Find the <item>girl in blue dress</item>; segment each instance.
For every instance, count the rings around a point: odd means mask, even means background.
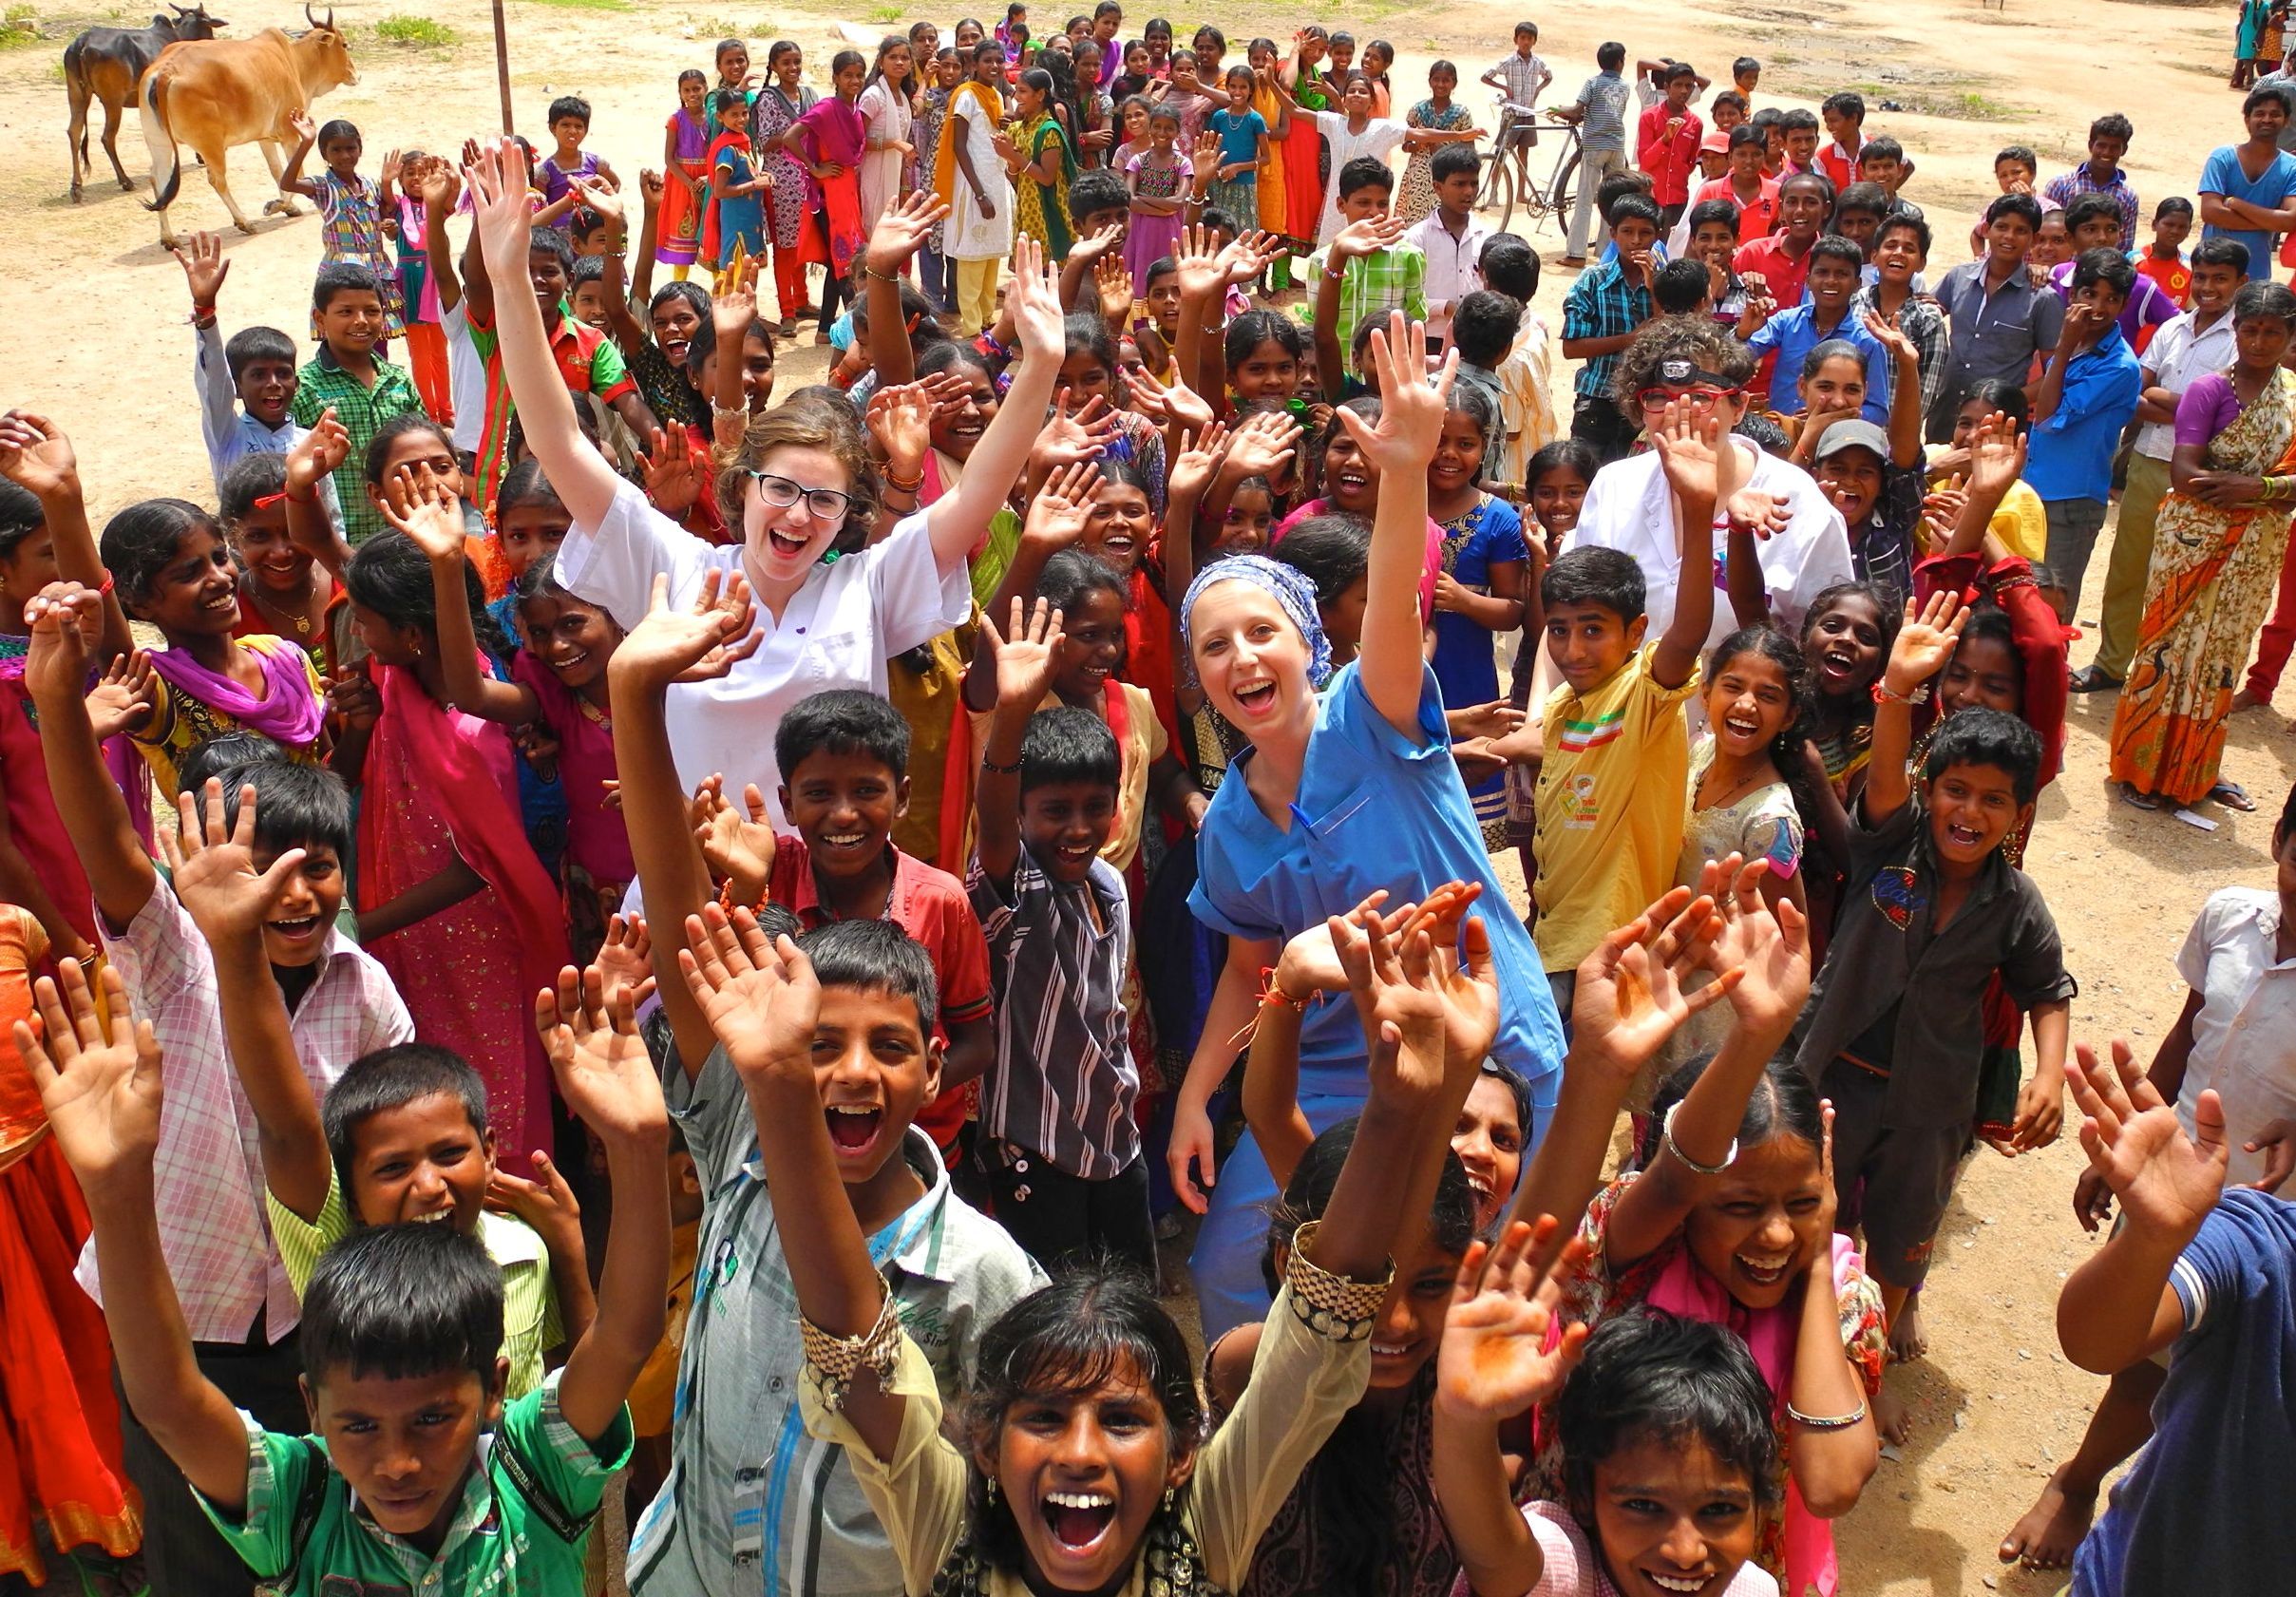
[[[1435,641],[1431,662],[1456,736],[1492,735],[1505,728],[1472,713],[1500,701],[1495,638],[1522,627],[1528,556],[1519,510],[1478,485],[1490,438],[1498,430],[1497,409],[1486,393],[1461,383],[1452,389],[1435,455],[1427,467],[1430,515],[1442,529],[1441,563],[1436,576],[1432,623]],[[1471,796],[1486,846],[1494,850],[1507,846],[1506,780],[1501,770],[1471,789]]]
[[[1191,1262],[1207,1340],[1266,1311],[1259,1261],[1274,1183],[1248,1135],[1213,1180],[1213,1134],[1205,1108],[1262,1003],[1262,972],[1275,965],[1286,940],[1385,888],[1393,908],[1453,879],[1484,884],[1480,907],[1497,965],[1504,1007],[1493,1056],[1528,1081],[1540,1121],[1556,1100],[1565,1044],[1536,951],[1494,872],[1450,747],[1436,676],[1423,660],[1416,596],[1426,547],[1428,468],[1442,433],[1455,354],[1432,389],[1416,369],[1424,331],[1397,315],[1371,342],[1385,405],[1376,425],[1348,414],[1341,425],[1382,476],[1358,658],[1333,675],[1312,588],[1298,571],[1254,555],[1234,556],[1209,564],[1190,586],[1181,612],[1188,659],[1210,703],[1251,746],[1238,755],[1203,822],[1192,912],[1228,939],[1227,956],[1177,1104],[1168,1160],[1175,1186],[1188,1206],[1207,1212]],[[1363,1109],[1367,1091],[1361,1028],[1345,998],[1313,1000],[1302,1022],[1299,1104],[1317,1132]]]

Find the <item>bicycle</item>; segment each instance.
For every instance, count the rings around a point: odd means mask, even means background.
[[[1528,158],[1530,143],[1514,139],[1515,132],[1537,114],[1508,101],[1503,93],[1497,96],[1499,126],[1492,149],[1484,157],[1489,165],[1477,200],[1477,209],[1499,211],[1498,231],[1508,231],[1517,203],[1522,205],[1531,222],[1565,212],[1570,206],[1581,163],[1580,130],[1576,124],[1556,119],[1550,110],[1543,130],[1560,135],[1561,144],[1553,169],[1544,188],[1530,174]]]

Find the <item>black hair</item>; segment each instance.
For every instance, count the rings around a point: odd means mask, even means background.
[[[436,635],[437,611],[427,558],[412,540],[393,529],[372,537],[359,547],[345,569],[344,585],[351,599],[394,626]],[[477,643],[493,658],[505,658],[513,647],[487,605],[482,580],[469,561],[463,564],[465,589]]]
[[[1300,1474],[1294,1491],[1322,1535],[1320,1569],[1332,1591],[1356,1592],[1406,1588],[1408,1572],[1395,1566],[1411,1549],[1397,1546],[1394,1532],[1387,1422],[1364,1403],[1353,1404]],[[1303,1153],[1273,1211],[1262,1255],[1262,1273],[1272,1293],[1278,1284],[1278,1251],[1288,1249],[1300,1226],[1323,1216],[1357,1136],[1359,1121],[1351,1116],[1319,1134]],[[1463,1255],[1475,1236],[1475,1197],[1459,1159],[1446,1147],[1429,1222],[1436,1248],[1452,1256]]]
[[[2245,276],[2249,265],[2249,251],[2244,241],[2223,237],[2205,239],[2192,249],[2191,261],[2194,268],[2204,265],[2231,267]]]
[[[1520,327],[1525,307],[1521,301],[1506,294],[1480,288],[1459,298],[1453,313],[1453,337],[1462,360],[1486,369],[1495,369],[1506,356]],[[1464,385],[1454,386],[1454,394]]]
[[[883,697],[863,691],[839,689],[811,694],[784,713],[774,732],[774,751],[777,769],[785,784],[793,780],[797,769],[811,753],[861,754],[885,765],[897,782],[906,777],[912,734],[907,720]]]
[[[1657,309],[1663,314],[1684,314],[1694,312],[1706,303],[1711,293],[1711,275],[1707,264],[1701,259],[1683,257],[1668,261],[1656,274],[1652,291]]]
[[[1546,473],[1563,469],[1574,470],[1590,486],[1602,463],[1599,454],[1585,441],[1573,438],[1564,438],[1553,441],[1538,449],[1527,463],[1524,485],[1526,498]]]
[[[1788,109],[1781,115],[1780,124],[1784,132],[1818,132],[1821,127],[1820,118],[1816,113],[1801,108]]]
[[[1352,513],[1334,511],[1304,518],[1267,551],[1270,557],[1298,570],[1313,583],[1319,608],[1329,608],[1367,574],[1372,531],[1369,518]]]
[[[2296,98],[2282,84],[2261,83],[2245,97],[2241,109],[2244,119],[2268,101],[2277,101],[2286,112],[2296,106]]]
[[[1986,766],[2000,770],[2010,777],[2019,805],[2030,803],[2036,796],[2043,752],[2038,733],[2021,718],[1981,706],[1944,718],[1933,732],[1923,767],[1924,780],[1933,782],[1954,765]]]
[[[1742,118],[1746,116],[1749,108],[1745,97],[1734,88],[1714,94],[1709,104],[1709,114],[1718,119],[1718,112],[1725,105],[1734,105]],[[1742,122],[1730,129],[1734,135],[1736,127],[1746,124]]]
[[[1582,545],[1560,554],[1541,577],[1541,601],[1548,612],[1561,606],[1591,603],[1611,611],[1627,624],[1646,614],[1648,585],[1639,563],[1622,551],[1592,545]]]
[[[939,342],[918,358],[917,369],[920,377],[930,376],[960,367],[967,367],[986,377],[994,376],[987,357],[970,343],[958,340]]]
[[[2137,276],[2135,268],[2117,247],[2098,247],[2081,252],[2076,258],[2068,285],[2070,292],[2077,294],[2098,283],[2106,284],[2125,300],[2133,289]]]
[[[2155,205],[2153,219],[2156,223],[2172,216],[2182,216],[2191,219],[2194,215],[2194,207],[2192,200],[2183,197],[2172,196],[2162,200]]]
[[[1596,1467],[1624,1448],[1648,1441],[1675,1448],[1693,1441],[1742,1473],[1757,1509],[1775,1505],[1778,1442],[1772,1422],[1773,1394],[1745,1342],[1724,1325],[1641,1305],[1618,1314],[1595,1329],[1557,1401],[1555,1417],[1562,1443],[1567,1496],[1582,1518],[1591,1518]]]
[[[346,119],[337,118],[329,120],[317,129],[313,142],[313,147],[323,151],[328,144],[346,139],[363,143],[363,137],[355,124]]]
[[[1701,227],[1714,224],[1725,224],[1735,238],[1740,234],[1741,221],[1737,206],[1729,199],[1715,199],[1698,202],[1690,210],[1687,217],[1688,235],[1694,238]]]
[[[1631,168],[1613,172],[1599,182],[1596,191],[1596,210],[1607,221],[1618,200],[1625,195],[1638,195],[1648,198],[1653,191],[1654,185],[1650,176],[1637,169]]]
[[[2042,210],[2038,200],[2028,194],[2005,194],[1996,197],[1986,207],[1982,220],[1988,229],[1995,221],[2014,217],[2023,219],[2032,231],[2038,232],[2042,222]]]
[[[383,486],[389,460],[393,447],[402,436],[417,431],[427,432],[450,454],[454,452],[450,434],[426,413],[418,409],[406,411],[391,417],[380,426],[367,447],[362,464],[364,479],[370,485],[379,489]],[[576,406],[578,411],[587,407]]]
[[[1240,231],[1235,219],[1230,212],[1217,205],[1206,205],[1201,214],[1200,224],[1208,234],[1226,234],[1232,238]]]
[[[597,256],[576,257],[571,270],[569,281],[569,297],[586,283],[603,283],[603,257]],[[583,213],[579,211],[574,215],[577,224],[576,231],[579,232],[579,222]]]
[[[587,128],[592,119],[592,110],[589,103],[578,96],[567,95],[555,98],[549,105],[545,125],[555,124],[557,122],[570,118],[579,121]]]
[[[1765,148],[1767,145],[1767,131],[1775,127],[1781,131],[1785,113],[1774,106],[1766,106],[1759,110],[1753,112],[1749,119],[1749,124],[1765,133]]]
[[[223,821],[227,829],[237,826],[242,786],[254,786],[257,794],[255,837],[256,847],[275,856],[291,848],[325,847],[347,859],[353,847],[353,818],[350,791],[341,778],[326,768],[274,760],[258,754],[228,769],[210,762],[199,776],[216,775],[221,779],[224,804]],[[187,767],[179,769],[180,790],[190,790],[184,773]]]
[[[1855,92],[1844,90],[1831,94],[1822,103],[1822,111],[1848,117],[1853,121],[1861,121],[1866,113],[1866,104],[1862,96]]]
[[[1732,69],[1734,81],[1750,73],[1758,73],[1761,68],[1760,61],[1749,56],[1741,56],[1734,60]]]
[[[1694,67],[1685,61],[1668,61],[1654,77],[1656,82],[1661,85],[1668,85],[1686,76],[1695,80],[1698,76]]]
[[[1973,384],[1967,391],[1963,403],[1964,407],[1972,401],[1983,403],[1988,411],[2000,411],[2021,431],[2026,425],[2030,415],[2029,399],[2022,385],[2007,379],[1985,379]]]
[[[1738,418],[1732,428],[1733,435],[1746,438],[1766,453],[1785,458],[1791,447],[1791,441],[1777,421],[1766,413],[1750,410]]]
[[[1105,591],[1116,597],[1120,609],[1129,608],[1129,595],[1128,581],[1113,566],[1080,548],[1071,547],[1057,551],[1047,560],[1039,575],[1034,596],[1062,612],[1072,623],[1084,599],[1093,592]]]
[[[1487,391],[1472,384],[1455,383],[1446,397],[1446,409],[1465,416],[1476,426],[1487,447],[1490,439],[1497,431],[1500,424],[1496,406]]]
[[[1865,259],[1863,250],[1855,241],[1836,234],[1820,237],[1814,241],[1809,254],[1806,268],[1822,259],[1832,259],[1846,264],[1853,274],[1861,273]]]
[[[252,513],[256,500],[284,493],[286,483],[286,456],[266,450],[243,456],[226,471],[219,485],[218,516],[227,528],[243,521]]]
[[[259,360],[279,361],[294,366],[296,356],[296,345],[288,333],[267,326],[250,326],[240,330],[226,342],[224,352],[227,370],[235,385],[241,380],[248,366]]]
[[[131,608],[148,599],[161,573],[176,557],[185,536],[203,528],[221,541],[222,531],[215,518],[199,506],[180,498],[144,499],[117,514],[106,523],[100,541],[100,555],[122,604]]]
[[[1869,159],[1904,161],[1903,145],[1891,136],[1883,135],[1865,142],[1858,152],[1858,161],[1861,164]]]
[[[1751,122],[1744,122],[1733,127],[1726,136],[1728,148],[1732,150],[1741,147],[1766,148],[1767,140],[1763,130]],[[1717,101],[1724,98],[1736,98],[1728,95],[1717,97]]]
[[[711,98],[711,110],[713,115],[721,116],[725,111],[737,105],[747,106],[749,103],[747,97],[741,90],[734,88],[719,88],[713,92]]]
[[[1611,205],[1606,215],[1606,220],[1615,233],[1620,221],[1629,219],[1641,219],[1656,229],[1662,225],[1661,214],[1658,205],[1641,192],[1621,195]]]
[[[577,257],[567,238],[555,228],[539,226],[529,229],[528,255],[546,254],[556,260],[561,270],[571,276]]]
[[[1735,1134],[1740,1152],[1757,1148],[1778,1136],[1790,1136],[1806,1143],[1814,1159],[1823,1148],[1822,1103],[1813,1082],[1788,1052],[1773,1056],[1750,1094]],[[1715,1055],[1707,1053],[1692,1058],[1664,1075],[1654,1093],[1649,1121],[1637,1150],[1636,1168],[1648,1169],[1659,1156],[1666,1115],[1682,1101],[1711,1065]]]
[[[819,985],[870,992],[915,1002],[920,1032],[930,1038],[939,1015],[938,981],[929,953],[894,922],[879,919],[854,919],[828,922],[794,940],[812,963]]]
[[[1343,409],[1351,411],[1367,424],[1376,424],[1382,412],[1381,400],[1375,394],[1362,394],[1344,401],[1335,408],[1331,418],[1320,431],[1310,441],[1309,453],[1317,483],[1320,489],[1329,449],[1346,431],[1338,412]],[[1357,330],[1359,353],[1368,325],[1376,318],[1366,317]]]
[[[2116,201],[2104,194],[2092,192],[2077,196],[2064,209],[2064,221],[2069,233],[2091,220],[2110,219],[2117,229],[2120,222],[2120,213]]]
[[[495,514],[498,524],[509,510],[534,505],[547,505],[564,511],[563,501],[549,481],[539,459],[529,456],[511,466],[504,472],[497,487]]]
[[[241,768],[288,762],[291,756],[283,746],[266,735],[240,728],[212,735],[193,745],[177,763],[178,791],[203,792],[207,780],[230,774],[232,778],[225,786],[226,794],[236,795],[237,787],[254,778],[241,774]]]
[[[1465,142],[1452,142],[1438,146],[1431,158],[1430,171],[1433,181],[1438,183],[1454,175],[1477,173],[1481,166],[1481,159],[1471,144]]]
[[[1855,181],[1843,188],[1835,198],[1833,219],[1837,227],[1842,214],[1851,211],[1867,213],[1878,219],[1888,214],[1892,203],[1887,191],[1878,183],[1868,181]]]
[[[1598,67],[1605,71],[1616,72],[1625,65],[1626,49],[1622,43],[1608,41],[1599,46],[1597,52]]]
[[[1788,717],[1766,752],[1805,813],[1811,812],[1817,795],[1803,790],[1806,767],[1800,756],[1807,734],[1804,724],[1811,708],[1810,681],[1805,657],[1796,640],[1767,623],[1738,628],[1724,638],[1708,656],[1703,682],[1710,687],[1732,660],[1744,654],[1757,655],[1777,668],[1784,677],[1788,695]]]
[[[1537,253],[1524,238],[1509,234],[1496,234],[1488,238],[1481,249],[1478,264],[1486,287],[1528,304],[1536,296],[1540,276],[1540,264]]]
[[[479,1238],[447,1226],[408,1224],[355,1230],[321,1254],[302,1295],[298,1344],[303,1371],[312,1388],[322,1388],[336,1371],[394,1379],[467,1372],[492,1395],[505,1328],[503,1273]]]
[[[1915,237],[1919,249],[1926,257],[1933,243],[1932,230],[1921,211],[1902,204],[1884,217],[1875,235],[1876,242],[1893,231],[1910,231]]]
[[[1089,354],[1108,371],[1112,379],[1119,370],[1115,343],[1103,315],[1080,312],[1068,314],[1063,319],[1064,359],[1081,353]]]
[[[1112,170],[1095,168],[1078,174],[1069,188],[1068,200],[1070,214],[1075,220],[1080,231],[1085,218],[1101,211],[1129,211],[1129,197],[1123,179]]]
[[[1376,187],[1385,192],[1392,191],[1395,183],[1394,171],[1384,160],[1369,157],[1358,157],[1344,162],[1337,179],[1337,190],[1342,200],[1362,189]]]
[[[330,261],[322,264],[315,275],[313,295],[313,310],[323,314],[334,297],[341,293],[362,291],[381,295],[375,274],[366,265],[350,261]]]
[[[2124,114],[2108,113],[2094,120],[2090,125],[2087,138],[2092,143],[2100,138],[2117,138],[2125,143],[2134,139],[2135,130],[2132,122]]]
[[[1256,307],[1240,314],[1228,323],[1224,338],[1224,363],[1231,371],[1243,363],[1262,342],[1275,341],[1296,361],[1303,357],[1305,351],[1305,337],[1297,320],[1281,312]]]
[[[1121,779],[1121,758],[1113,734],[1102,717],[1089,710],[1061,706],[1034,713],[1024,730],[1019,785],[1022,795],[1041,786],[1072,783],[1117,789]]]
[[[605,617],[617,637],[622,634],[619,625],[604,608],[572,592],[560,578],[559,549],[551,548],[534,558],[511,585],[510,592],[517,605],[522,606],[530,599],[542,599],[564,605],[570,604],[593,611]],[[522,617],[522,630],[527,629]]]
[[[961,1411],[967,1454],[994,1454],[1006,1414],[1034,1399],[1087,1395],[1118,1380],[1136,1382],[1151,1395],[1159,1409],[1171,1457],[1191,1455],[1204,1437],[1205,1418],[1188,1342],[1158,1297],[1153,1280],[1136,1268],[1105,1263],[1073,1271],[1021,1299],[991,1323],[978,1343],[976,1373]],[[1009,1499],[989,1490],[992,1475],[977,1469],[968,1472],[967,1526],[977,1552],[993,1567],[1015,1574],[1027,1568],[1027,1556]]]
[[[1835,337],[1823,340],[1812,346],[1805,354],[1796,377],[1803,382],[1812,379],[1830,362],[1838,359],[1847,359],[1857,365],[1863,373],[1866,356],[1861,347],[1846,338]]]
[[[484,1080],[466,1060],[450,1049],[433,1043],[411,1041],[370,1052],[353,1060],[325,1095],[320,1107],[323,1130],[347,1207],[351,1206],[351,1177],[359,1127],[374,1115],[436,1094],[459,1100],[474,1134],[483,1139],[490,1133],[488,1094]]]
[[[1993,163],[1996,168],[2004,161],[2023,164],[2029,171],[2038,172],[2038,157],[2031,147],[2021,144],[2013,144],[2002,147],[1994,158]]]

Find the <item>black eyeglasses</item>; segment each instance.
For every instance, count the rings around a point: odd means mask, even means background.
[[[751,470],[748,474],[756,485],[761,498],[768,506],[786,509],[802,502],[809,517],[822,522],[842,522],[847,515],[853,503],[852,496],[837,490],[805,487],[792,480],[779,475]]]

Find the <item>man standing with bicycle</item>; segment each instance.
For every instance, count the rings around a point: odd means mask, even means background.
[[[1560,120],[1579,126],[1583,150],[1577,196],[1562,264],[1567,267],[1584,267],[1589,241],[1588,222],[1598,188],[1606,177],[1630,170],[1626,143],[1625,113],[1631,91],[1622,73],[1626,58],[1625,45],[1613,41],[1600,46],[1597,57],[1600,71],[1583,86],[1574,104],[1552,113]],[[1599,241],[1606,230],[1599,218],[1592,241]]]

